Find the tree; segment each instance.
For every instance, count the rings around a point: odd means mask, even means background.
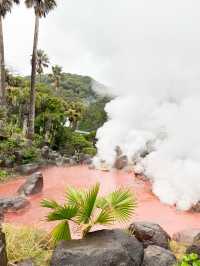
[[[62,71],[62,67],[61,67],[57,65],[53,66],[52,67],[52,74],[49,74],[49,77],[50,79],[53,83],[55,87],[56,92],[57,92],[60,86],[60,83],[62,79],[63,75]]]
[[[73,102],[69,104],[69,107],[66,113],[69,121],[70,123],[70,127],[74,130],[76,130],[78,125],[79,120],[81,120],[81,118],[82,118],[85,111],[84,105],[80,102]]]
[[[8,12],[11,12],[13,5],[13,3],[19,4],[20,1],[18,0],[1,0],[0,3],[0,104],[1,106],[5,105],[5,64],[4,53],[3,28],[2,21]]]
[[[56,1],[54,0],[25,0],[25,5],[26,3],[27,8],[34,8],[35,14],[35,28],[34,35],[33,50],[31,63],[32,67],[31,74],[31,79],[30,98],[29,115],[28,136],[26,136],[30,139],[32,139],[34,135],[35,115],[35,102],[36,94],[35,85],[36,75],[37,55],[38,38],[39,32],[39,19],[42,17],[46,17],[47,14],[56,7]]]
[[[113,192],[106,196],[102,197],[99,196],[100,185],[98,183],[86,191],[68,187],[66,194],[66,203],[61,205],[55,201],[51,200],[43,200],[41,203],[42,206],[53,210],[48,214],[47,219],[49,221],[59,221],[60,223],[53,229],[52,233],[52,237],[55,242],[62,240],[71,240],[71,235],[69,221],[70,221],[78,225],[82,233],[82,237],[85,237],[92,227],[97,224],[104,225],[108,225],[112,224],[117,221],[121,222],[125,222],[131,218],[136,207],[136,201],[132,192],[128,189],[119,189]]]
[[[44,68],[48,68],[50,62],[48,57],[46,53],[42,50],[40,48],[37,52],[36,70],[40,77],[40,83],[41,81],[41,76],[44,71]]]

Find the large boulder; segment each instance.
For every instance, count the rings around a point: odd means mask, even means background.
[[[200,201],[199,201],[191,207],[190,211],[195,212],[200,212]]]
[[[176,259],[172,252],[168,250],[161,247],[155,246],[152,245],[147,247],[144,252],[144,257],[142,266],[174,266],[176,263]]]
[[[118,169],[119,170],[123,169],[124,168],[128,165],[128,157],[126,155],[122,155],[118,157],[117,157],[114,164],[114,168]]]
[[[143,243],[143,245],[145,248],[149,246],[150,245],[154,245],[159,246],[164,248],[169,249],[169,244],[170,236],[164,231],[160,225],[154,223],[144,222],[136,222],[132,224],[131,224],[129,228],[129,230],[139,241]]]
[[[141,243],[134,237],[127,234],[121,230],[100,230],[102,231],[93,232],[88,234],[87,238],[81,240],[63,241],[59,244],[53,253],[53,256],[50,265],[53,266],[98,266],[136,266],[140,266],[142,262],[143,258],[143,248]]]
[[[22,174],[25,175],[33,174],[34,172],[38,171],[39,167],[40,169],[40,164],[34,163],[32,164],[27,164],[21,165],[16,167],[16,171],[17,171]]]
[[[192,229],[188,229],[181,231],[179,231],[173,234],[172,239],[176,241],[177,242],[187,245],[191,245],[194,241],[195,237],[199,234],[200,236],[200,228],[198,229],[199,228],[194,228]]]
[[[186,252],[187,254],[194,253],[198,255],[200,259],[200,233],[199,233],[194,237],[193,242],[187,249]]]
[[[5,235],[2,231],[1,226],[0,229],[0,266],[7,266],[8,261],[7,259],[6,246]]]
[[[11,211],[16,211],[21,209],[24,208],[29,205],[29,202],[25,197],[21,196],[12,196],[10,197],[0,198],[0,210],[1,214],[2,212],[10,210]]]
[[[43,188],[43,176],[41,172],[37,172],[31,175],[31,176],[27,178],[26,182],[18,189],[18,193],[19,195],[23,195],[27,196],[36,194],[41,192]]]

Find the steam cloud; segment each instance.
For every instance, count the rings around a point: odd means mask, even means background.
[[[186,210],[200,200],[200,68],[200,33],[199,24],[200,20],[195,10],[200,7],[198,1],[170,1],[125,1],[119,10],[120,16],[114,19],[117,28],[116,32],[109,23],[105,31],[112,45],[110,63],[107,67],[107,75],[110,79],[113,88],[118,97],[106,106],[109,119],[97,132],[98,142],[98,154],[97,159],[105,160],[112,165],[115,158],[115,148],[118,144],[130,160],[137,160],[140,167],[142,167],[147,177],[151,179],[153,191],[163,202],[171,205],[176,204],[177,208]],[[144,158],[139,157],[146,149],[150,153]],[[112,16],[109,21],[114,21]]]

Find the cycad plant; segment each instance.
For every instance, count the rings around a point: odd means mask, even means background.
[[[53,200],[43,200],[41,203],[42,206],[51,209],[51,211],[47,216],[47,221],[59,221],[58,225],[53,229],[52,234],[52,238],[55,243],[61,240],[71,240],[71,235],[69,221],[73,223],[77,224],[81,231],[84,238],[94,225],[110,225],[117,221],[122,223],[125,222],[131,218],[133,214],[136,207],[136,201],[133,193],[128,189],[124,189],[120,188],[104,197],[99,196],[100,184],[98,183],[87,190],[82,190],[69,187],[66,193],[66,202],[62,205]]]

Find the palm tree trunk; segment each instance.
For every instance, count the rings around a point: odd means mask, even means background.
[[[39,17],[40,16],[36,15],[35,20],[35,25],[34,42],[33,46],[32,63],[31,82],[30,94],[29,113],[29,120],[28,129],[28,133],[27,137],[30,139],[32,139],[33,138],[35,129],[34,130],[35,124],[35,107],[36,91],[35,87],[36,79],[36,69],[37,51],[38,40],[39,30]]]
[[[4,53],[4,48],[3,33],[2,16],[0,16],[0,106],[4,106],[5,104],[5,70]]]

